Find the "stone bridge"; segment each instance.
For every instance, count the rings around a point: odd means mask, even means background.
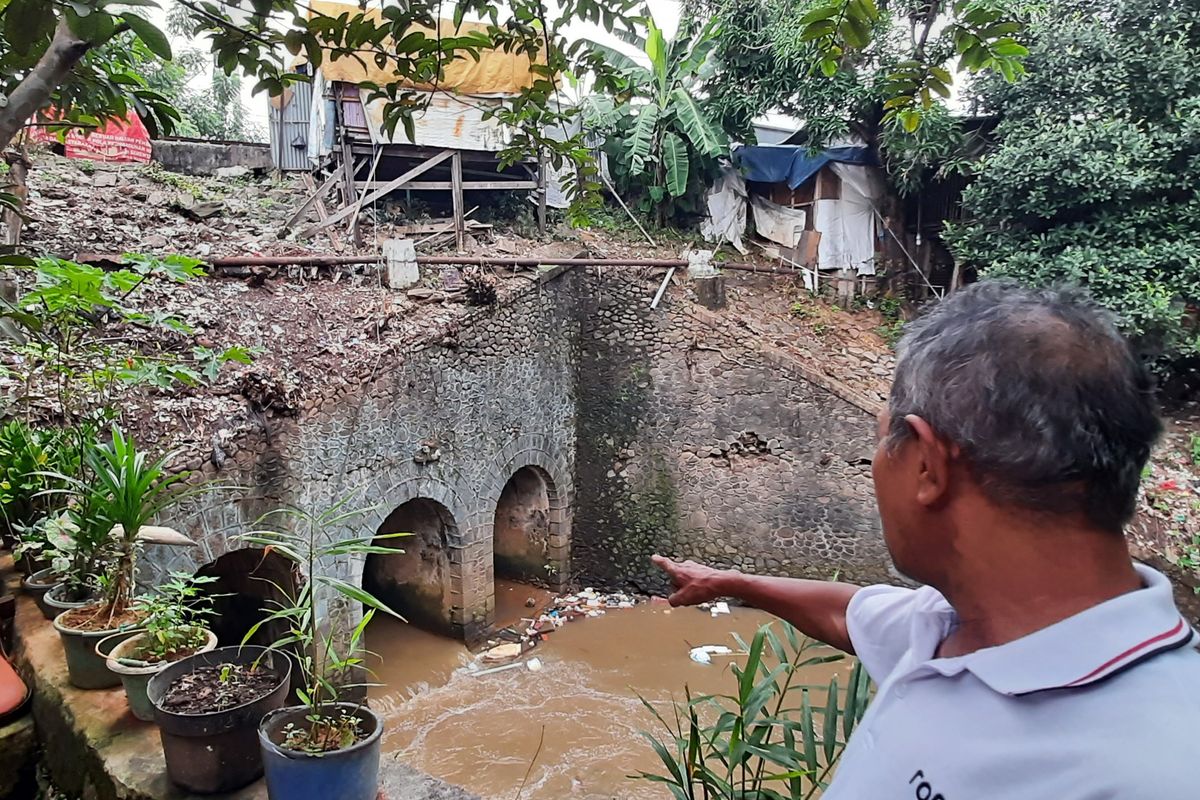
[[[486,635],[495,615],[494,578],[504,576],[560,587],[570,580],[649,591],[662,588],[646,560],[654,550],[762,572],[869,580],[886,577],[888,563],[875,516],[869,473],[873,439],[870,403],[791,357],[773,355],[738,327],[671,295],[656,311],[648,306],[654,287],[641,280],[576,270],[546,274],[530,287],[386,363],[362,383],[313,389],[298,419],[271,419],[256,440],[241,443],[216,477],[253,488],[242,496],[217,495],[193,499],[175,523],[200,544],[193,551],[148,550],[144,579],[178,568],[219,576],[223,644],[237,638],[269,593],[261,577],[282,578],[277,557],[239,550],[235,536],[282,502],[315,512],[346,499],[370,511],[355,525],[327,532],[337,539],[404,531],[412,537],[380,541],[398,552],[341,558],[321,570],[373,592],[415,623],[471,640]],[[349,629],[363,611],[338,596],[319,595],[320,614],[339,630]]]

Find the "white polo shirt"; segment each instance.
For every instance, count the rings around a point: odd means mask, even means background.
[[[1135,565],[1146,587],[1113,599],[1013,642],[954,658],[934,658],[937,646],[956,626],[956,614],[942,594],[927,586],[916,590],[874,585],[857,591],[847,609],[847,625],[852,644],[878,689],[863,720],[854,732],[823,800],[1141,800],[1200,800],[1200,653],[1196,648],[1198,637],[1176,609],[1168,579],[1148,567]]]

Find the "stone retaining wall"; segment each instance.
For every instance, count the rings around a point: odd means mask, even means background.
[[[661,575],[646,562],[654,552],[767,574],[831,577],[835,572],[852,581],[884,580],[889,563],[879,530],[870,475],[875,430],[870,401],[818,374],[818,367],[772,351],[731,320],[696,305],[677,287],[656,311],[648,306],[654,285],[590,275],[580,296],[581,342],[579,409],[577,420],[577,504],[572,557],[583,582],[630,585],[642,591],[663,591]]]

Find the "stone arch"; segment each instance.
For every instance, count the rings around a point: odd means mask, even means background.
[[[558,589],[565,583],[569,548],[569,510],[566,499],[546,467],[531,463],[519,466],[511,472],[495,503],[493,518],[492,546],[495,575],[529,581]]]
[[[374,553],[368,555],[363,566],[361,586],[411,623],[423,628],[461,636],[459,616],[456,612],[455,598],[461,596],[462,570],[455,568],[455,543],[462,540],[457,521],[446,504],[428,497],[415,497],[401,503],[378,525],[377,534],[404,532],[412,535],[398,538],[377,538],[375,544],[395,550],[390,554]]]
[[[275,610],[284,597],[280,590],[294,592],[299,578],[294,572],[292,563],[282,556],[255,547],[227,551],[195,570],[196,577],[214,577],[216,581],[202,587],[202,592],[212,599],[213,613],[204,624],[217,635],[219,646],[239,646],[251,628]],[[286,623],[278,621],[261,626],[250,643],[264,646],[283,637],[286,632]]]

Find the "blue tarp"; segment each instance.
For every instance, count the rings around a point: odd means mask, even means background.
[[[814,153],[808,147],[800,145],[756,145],[740,147],[733,152],[733,161],[741,170],[746,180],[769,183],[786,182],[790,189],[797,188],[830,162],[864,165],[875,165],[875,161],[867,147],[837,147]]]

